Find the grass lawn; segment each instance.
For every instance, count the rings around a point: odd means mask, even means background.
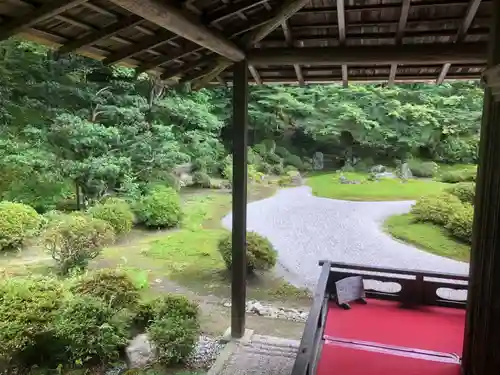
[[[307,183],[312,189],[314,195],[327,198],[357,201],[384,201],[407,200],[414,200],[419,198],[424,195],[438,193],[448,186],[447,184],[431,180],[410,180],[404,184],[398,178],[386,178],[376,182],[367,180],[368,175],[360,173],[345,173],[343,174],[347,179],[360,181],[360,184],[341,184],[339,180],[340,174],[333,172],[313,175],[307,179]]]
[[[469,262],[470,254],[470,245],[458,241],[449,235],[444,228],[434,224],[428,223],[416,222],[411,214],[390,216],[384,223],[384,230],[396,238],[412,244],[422,249],[441,256],[461,261]]]

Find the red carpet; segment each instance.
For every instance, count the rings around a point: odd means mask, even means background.
[[[392,375],[460,375],[460,364],[445,363],[381,353],[372,352],[339,346],[326,343],[323,348],[317,371],[317,375]]]
[[[324,334],[326,339],[318,365],[317,375],[341,374],[346,375],[460,375],[460,363],[451,363],[447,354],[461,354],[465,320],[465,311],[457,309],[427,307],[415,310],[401,309],[397,303],[374,300],[368,300],[368,305],[352,304],[351,310],[342,310],[334,302],[330,305]],[[442,353],[444,357],[411,353],[411,350],[429,351]],[[364,346],[358,342],[370,342],[379,347]],[[356,343],[347,344],[334,340],[351,340]]]
[[[368,305],[352,304],[351,310],[342,310],[334,302],[330,305],[324,335],[339,338],[373,342],[389,345],[420,349],[440,352],[461,354],[462,350],[465,320],[465,310],[447,308],[427,307],[416,310],[398,308],[398,303],[378,300],[368,300]]]

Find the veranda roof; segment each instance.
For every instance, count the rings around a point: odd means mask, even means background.
[[[136,68],[138,72],[152,71],[164,79],[181,79],[199,86],[231,79],[231,69],[226,69],[234,62],[247,58],[253,83],[294,82],[298,83],[365,81],[435,81],[440,84],[444,79],[477,79],[485,67],[490,18],[492,14],[492,2],[484,0],[266,0],[189,0],[185,1],[159,0],[0,0],[0,40],[19,34],[58,47],[61,53],[77,52],[102,60],[107,64],[122,63]]]

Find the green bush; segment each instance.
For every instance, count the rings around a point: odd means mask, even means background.
[[[418,177],[427,178],[431,178],[435,176],[438,171],[439,167],[436,163],[431,161],[427,162],[423,162],[419,160],[410,160],[408,164],[413,176]]]
[[[286,159],[288,156],[293,155],[284,147],[280,146],[276,146],[275,149],[275,153],[282,158],[286,160]]]
[[[98,256],[102,250],[104,246],[114,242],[115,237],[113,229],[107,222],[82,215],[67,215],[65,219],[55,223],[48,228],[44,235],[44,244],[49,251],[56,262],[60,273],[64,275],[73,269],[81,270],[86,268],[90,260]]]
[[[210,178],[208,174],[202,171],[198,171],[194,173],[192,177],[193,181],[193,186],[204,188],[210,188]]]
[[[157,187],[139,201],[136,206],[136,214],[139,222],[148,227],[161,228],[171,228],[178,225],[182,218],[182,214],[180,198],[178,194],[174,189],[166,187]]]
[[[232,176],[233,168],[232,170],[233,160],[231,155],[227,155],[222,164],[222,173],[221,173],[223,177],[230,181],[232,181]]]
[[[476,186],[475,182],[462,182],[454,184],[445,190],[448,193],[453,195],[457,197],[464,203],[474,204]]]
[[[284,169],[282,165],[280,164],[274,164],[271,169],[271,173],[277,176],[283,175],[284,173]]]
[[[271,174],[272,170],[272,166],[268,163],[264,162],[260,164],[259,163],[257,170],[258,168],[258,171],[267,175]]]
[[[441,181],[447,183],[470,182],[475,181],[476,179],[477,168],[469,168],[465,169],[443,173],[440,179]]]
[[[198,305],[192,302],[183,295],[167,294],[148,301],[142,302],[139,305],[135,319],[135,323],[138,328],[141,329],[147,328],[153,321],[161,319],[165,317],[173,317],[181,319],[198,319],[199,311]]]
[[[246,240],[247,260],[247,271],[252,272],[255,270],[268,270],[275,266],[277,259],[277,253],[270,242],[264,237],[254,232],[247,232]],[[219,240],[218,249],[228,269],[231,269],[232,261],[232,234],[229,233]]]
[[[132,281],[124,272],[116,270],[111,270],[101,269],[103,270],[94,271],[76,279],[71,287],[71,291],[80,295],[86,295],[102,299],[110,306],[114,308],[130,308],[135,306],[139,300],[139,291]]]
[[[294,171],[297,171],[297,168],[293,166],[289,165],[285,167],[284,170],[285,174],[286,173]]]
[[[67,294],[62,284],[53,278],[29,276],[31,277],[21,277],[5,278],[0,281],[0,363],[6,367],[28,367],[41,362],[42,358],[50,356],[50,350],[56,351],[61,348],[54,343],[54,336],[51,324],[58,314]]]
[[[258,172],[257,169],[254,165],[248,164],[247,167],[247,177],[249,181],[254,182],[259,182],[261,181],[262,173]]]
[[[284,160],[284,164],[290,166],[292,166],[298,169],[298,170],[302,170],[304,167],[304,165],[302,161],[299,156],[294,155],[290,154]]]
[[[106,363],[119,358],[120,354],[127,344],[130,334],[131,314],[125,310],[117,311],[100,299],[88,296],[74,296],[65,303],[55,318],[53,324],[55,336],[65,349],[66,362],[72,364],[78,363],[87,364]]]
[[[267,162],[271,164],[281,164],[282,159],[276,154],[274,153],[267,153],[265,157]]]
[[[176,317],[170,317],[166,316],[152,322],[147,331],[149,336],[157,348],[157,358],[159,362],[164,365],[169,365],[183,362],[193,350],[198,340],[199,332],[199,325],[197,320],[193,319],[183,319]]]
[[[32,208],[24,204],[5,201],[1,201],[0,204],[0,251],[20,248],[25,239],[35,234],[42,224],[42,217]]]
[[[292,184],[292,178],[291,176],[287,174],[288,175],[283,175],[279,177],[278,184],[280,186],[288,186]]]
[[[468,243],[472,243],[472,234],[473,222],[474,210],[472,204],[464,204],[463,207],[457,210],[450,216],[449,221],[445,227],[450,231],[452,235]]]
[[[126,201],[118,198],[109,198],[104,203],[98,204],[88,210],[88,213],[94,218],[103,220],[109,223],[113,228],[116,234],[118,235],[130,232],[132,228],[134,217],[130,207]]]
[[[253,150],[258,154],[263,157],[265,157],[268,152],[268,151],[265,144],[261,143],[253,146]]]
[[[451,215],[457,210],[462,209],[462,204],[456,196],[446,193],[442,193],[437,195],[431,195],[423,197],[417,200],[416,204],[412,207],[411,212],[419,221],[425,221],[434,223],[440,225],[444,225],[448,222]]]
[[[65,198],[61,200],[59,200],[56,204],[56,210],[66,212],[70,212],[77,211],[78,209],[76,200],[75,196],[70,198]]]

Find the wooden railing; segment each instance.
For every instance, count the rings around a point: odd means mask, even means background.
[[[321,272],[315,292],[313,302],[301,341],[291,375],[315,375],[323,344],[324,329],[328,310],[328,301],[335,298],[336,291],[335,282],[349,276],[362,276],[365,283],[365,290],[368,298],[398,301],[405,307],[415,307],[424,305],[462,308],[466,308],[466,296],[468,285],[468,276],[462,275],[376,267],[371,267],[326,261],[319,261]],[[462,291],[462,296],[447,296],[439,295],[440,290]]]

